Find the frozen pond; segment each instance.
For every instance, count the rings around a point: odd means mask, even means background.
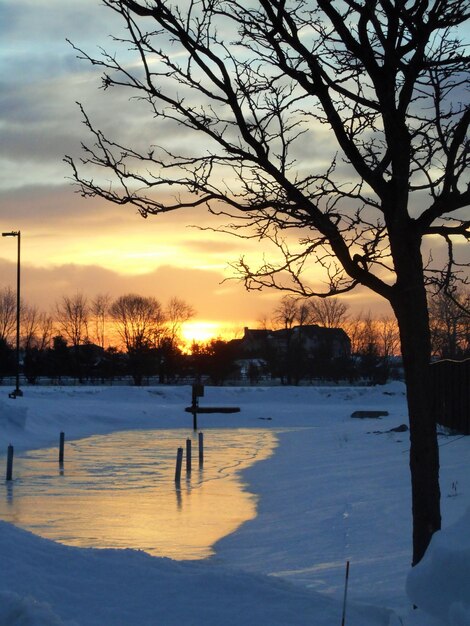
[[[200,559],[211,555],[213,544],[256,515],[256,497],[245,490],[239,471],[270,456],[276,445],[276,437],[272,430],[250,429],[208,429],[204,434],[204,465],[200,469],[198,461],[198,435],[191,430],[167,430],[134,430],[90,437],[65,443],[65,462],[62,469],[58,462],[58,447],[30,451],[14,457],[13,481],[5,483],[3,496],[0,500],[0,518],[39,535],[65,544],[84,547],[141,549],[151,554],[179,559]],[[186,439],[192,439],[192,471],[187,475],[185,459],[179,487],[174,482],[176,453],[178,447],[186,448]]]

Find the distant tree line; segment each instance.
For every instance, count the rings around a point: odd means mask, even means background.
[[[175,296],[164,306],[155,298],[132,294],[121,296],[114,300],[104,293],[90,300],[80,292],[72,296],[64,296],[55,304],[53,314],[47,314],[25,303],[21,303],[21,338],[22,372],[29,383],[34,384],[40,376],[59,381],[65,377],[75,377],[81,382],[92,379],[111,380],[116,377],[131,376],[136,385],[141,385],[145,377],[158,375],[162,383],[171,378],[174,366],[182,353],[181,329],[183,324],[194,316],[194,311],[191,306]],[[16,295],[9,287],[0,290],[0,377],[11,375],[15,370],[13,339],[16,329]]]
[[[287,332],[314,324],[327,328],[339,328],[344,330],[351,343],[350,356],[333,357],[330,344],[325,344],[313,354],[306,354],[297,340],[292,342],[283,359],[267,349],[265,358],[271,365],[267,368],[272,372],[276,366],[279,377],[296,381],[313,379],[348,380],[352,382],[360,380],[380,385],[391,378],[399,378],[402,374],[400,367],[400,340],[398,327],[394,316],[384,315],[374,318],[370,311],[351,315],[348,306],[339,298],[317,298],[301,299],[286,295],[271,315],[264,318],[259,324],[264,328],[283,329]],[[462,359],[470,357],[470,293],[453,289],[451,297],[442,290],[434,289],[428,293],[433,359]]]
[[[222,384],[228,380],[242,380],[254,384],[275,378],[288,385],[319,380],[340,380],[369,382],[379,384],[400,376],[398,328],[393,317],[373,318],[370,312],[352,316],[347,305],[338,298],[305,300],[286,295],[271,313],[259,321],[259,330],[282,331],[282,346],[267,341],[254,353],[243,350],[241,341],[216,339],[203,343],[193,343],[188,350],[182,338],[182,326],[194,316],[194,309],[182,299],[174,297],[164,306],[155,298],[130,293],[114,299],[102,293],[91,300],[79,292],[72,296],[64,296],[53,306],[53,313],[47,314],[25,303],[21,304],[21,373],[31,385],[43,377],[59,383],[71,377],[81,382],[108,382],[129,376],[135,385],[141,385],[151,379],[166,383],[203,377],[214,384]],[[429,293],[434,358],[462,359],[470,356],[470,318],[468,293],[454,292],[452,299],[441,292]],[[0,379],[15,374],[16,294],[11,288],[0,289]],[[334,353],[331,342],[324,342],[313,350],[306,349],[302,337],[312,325],[327,329],[342,329],[349,339],[351,349],[338,355]]]

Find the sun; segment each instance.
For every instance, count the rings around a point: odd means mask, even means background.
[[[216,322],[200,321],[191,321],[184,324],[182,330],[182,337],[184,341],[190,344],[194,342],[200,343],[204,343],[221,336],[221,328],[220,324]]]

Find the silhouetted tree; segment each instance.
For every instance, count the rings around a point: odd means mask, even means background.
[[[91,301],[90,310],[94,328],[94,335],[97,345],[104,349],[106,341],[106,332],[109,313],[109,309],[111,302],[111,297],[107,294],[99,294]]]
[[[221,385],[229,378],[236,375],[238,371],[235,363],[237,356],[236,348],[230,343],[219,339],[215,339],[203,345],[195,343],[192,345],[191,358],[196,377],[204,375],[209,377],[212,383],[216,385]]]
[[[36,383],[38,377],[46,373],[47,349],[50,345],[53,332],[53,321],[51,316],[40,311],[37,307],[26,304],[23,304],[21,308],[21,341],[23,352],[23,373],[30,384]]]
[[[34,347],[40,350],[45,350],[51,343],[53,332],[53,318],[49,315],[40,311],[37,307],[25,304],[21,306],[21,343],[25,351]]]
[[[70,341],[73,353],[73,375],[77,377],[82,383],[82,366],[81,361],[80,346],[89,340],[89,334],[88,330],[90,314],[90,310],[87,297],[81,293],[77,293],[73,296],[63,296],[61,300],[56,304],[56,321],[59,332],[66,340]]]
[[[175,380],[177,376],[181,373],[184,368],[184,361],[181,349],[178,347],[176,338],[165,337],[161,342],[157,350],[159,366],[158,367],[159,383],[167,383]]]
[[[470,356],[470,295],[462,291],[455,290],[451,299],[443,290],[431,292],[429,302],[433,353],[440,358],[458,359]]]
[[[309,323],[317,324],[323,327],[332,328],[338,328],[342,327],[348,317],[348,306],[339,299],[337,298],[329,298],[325,299],[317,298],[313,298],[308,301],[309,313]]]
[[[468,55],[457,30],[470,16],[469,4],[460,0],[401,1],[371,0],[315,0],[310,3],[286,0],[259,0],[241,6],[236,0],[196,0],[191,3],[161,0],[104,0],[104,4],[121,16],[129,35],[118,40],[136,53],[137,62],[121,61],[116,50],[97,59],[79,53],[104,69],[103,87],[129,87],[148,103],[155,130],[164,146],[150,146],[142,152],[109,139],[84,116],[95,143],[85,146],[84,164],[90,163],[94,179],[77,170],[74,160],[67,157],[84,196],[100,196],[120,204],[133,203],[144,217],[186,207],[207,207],[231,221],[226,229],[240,237],[243,224],[248,228],[247,236],[260,238],[277,252],[272,261],[267,255],[255,269],[243,257],[237,266],[248,288],[275,287],[308,296],[321,294],[308,282],[309,267],[323,268],[327,286],[322,295],[335,295],[363,285],[390,302],[399,326],[409,409],[413,524],[413,564],[420,560],[441,522],[437,436],[429,405],[429,364],[431,349],[425,282],[426,269],[448,281],[460,257],[455,237],[469,238],[469,222],[460,210],[470,204],[468,131],[470,112],[465,86],[468,74]],[[423,240],[431,248],[437,239],[446,243],[449,254],[447,267],[422,261]],[[205,136],[203,141],[186,141],[181,154],[176,154],[168,128],[172,123]],[[104,177],[95,175],[100,167],[107,169]],[[181,193],[166,193],[173,184]]]
[[[15,352],[4,338],[0,337],[0,379],[6,376],[10,376],[14,374],[16,370],[16,365]]]
[[[278,366],[277,370],[282,382],[290,386],[294,382],[298,383],[301,376],[303,358],[302,345],[299,340],[294,338],[293,329],[300,321],[305,322],[305,316],[306,310],[304,306],[299,305],[298,298],[288,295],[283,297],[274,312],[273,322],[282,333],[284,346],[282,350],[277,352]]]
[[[0,340],[8,341],[13,337],[16,327],[16,294],[9,286],[0,290]]]
[[[156,346],[164,332],[165,319],[162,307],[158,300],[152,297],[146,297],[135,294],[129,294],[120,297],[113,302],[110,307],[110,314],[116,325],[117,331],[127,350],[129,367],[129,372],[132,376],[136,385],[141,385],[144,378],[154,374],[158,371]]]
[[[63,336],[59,335],[52,338],[52,347],[47,350],[46,370],[49,377],[60,381],[63,376],[70,376],[72,372],[70,360],[70,354],[66,339]]]
[[[165,317],[166,327],[165,338],[171,342],[176,348],[181,340],[181,333],[183,325],[195,315],[194,309],[182,299],[177,297],[172,297],[165,308]]]
[[[104,380],[112,383],[115,378],[124,377],[127,373],[127,363],[126,356],[114,346],[109,346],[103,353],[98,369],[100,377]]]

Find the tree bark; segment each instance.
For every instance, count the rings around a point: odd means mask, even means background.
[[[416,565],[423,557],[433,534],[441,528],[439,473],[439,454],[435,419],[431,413],[429,371],[431,347],[425,287],[419,273],[410,269],[414,266],[408,263],[408,271],[403,280],[397,283],[392,303],[400,331],[401,347],[407,392],[410,432],[410,458],[413,523],[413,551],[412,566]]]

